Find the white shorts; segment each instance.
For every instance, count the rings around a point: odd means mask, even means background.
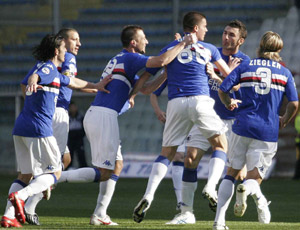
[[[97,167],[112,170],[115,168],[115,163],[120,143],[118,121],[118,113],[111,109],[103,107],[95,106],[91,106],[87,111],[85,115],[83,123],[86,135],[90,143],[91,148],[92,164]]]
[[[184,141],[191,129],[194,124],[198,128],[205,138],[213,137],[211,136],[224,133],[228,130],[225,125],[217,114],[213,108],[214,104],[214,100],[208,96],[204,95],[199,96],[180,97],[173,99],[168,102],[166,116],[167,117],[163,135],[163,144],[162,146],[166,147],[177,146],[181,145]]]
[[[123,162],[123,158],[121,150],[121,143],[118,148],[116,159],[117,160],[122,160]]]
[[[24,174],[32,174],[33,176],[37,176],[46,173],[50,173],[57,172],[61,170],[61,156],[56,140],[53,136],[41,138],[35,138],[18,136],[14,135],[13,137],[16,154],[16,158],[18,167],[18,171]]]
[[[187,147],[191,147],[198,148],[204,151],[207,151],[211,146],[211,145],[207,139],[208,138],[205,138],[197,127],[197,126],[194,125],[189,133],[187,138],[186,145]]]
[[[59,107],[56,107],[55,112],[53,116],[52,126],[53,128],[53,136],[56,138],[57,142],[61,155],[62,157],[64,154],[65,153],[69,153],[69,150],[67,146],[68,137],[69,129],[69,118],[68,111],[63,108]]]
[[[252,170],[256,167],[258,170],[261,177],[264,178],[265,175],[272,162],[272,158],[275,156],[277,149],[277,142],[267,142],[251,138],[240,136],[232,132],[230,139],[231,142],[229,152],[230,152],[229,159],[229,166],[235,169],[242,169],[246,163],[248,172]]]

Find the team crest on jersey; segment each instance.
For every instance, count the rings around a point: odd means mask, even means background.
[[[50,72],[49,68],[45,67],[44,68],[43,67],[41,71],[43,72],[43,73],[48,75]]]

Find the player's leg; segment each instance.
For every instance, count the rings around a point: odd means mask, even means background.
[[[1,226],[5,228],[12,227],[21,227],[20,223],[17,220],[15,216],[15,210],[11,202],[8,200],[4,214],[1,220]],[[16,192],[22,189],[27,186],[32,177],[32,174],[27,174],[21,175],[23,174],[18,173],[18,177],[11,185],[8,192],[8,195],[12,193]]]
[[[227,158],[226,154],[227,150],[227,140],[225,134],[220,134],[222,135],[216,135],[212,137],[208,138],[208,140],[212,146],[213,152],[211,158],[209,162],[209,171],[207,183],[204,188],[202,192],[203,196],[209,200],[210,204],[210,208],[214,211],[216,210],[217,202],[217,196],[216,187],[223,173],[225,166],[225,165]]]
[[[100,183],[100,190],[98,195],[97,204],[93,214],[90,221],[90,224],[95,225],[118,225],[117,223],[113,222],[107,214],[107,209],[113,196],[115,189],[115,187],[121,173],[123,166],[123,161],[121,157],[120,159],[116,160],[115,168],[109,180]],[[120,149],[119,147],[119,151],[121,155]]]
[[[175,216],[174,219],[165,224],[195,224],[196,220],[193,211],[194,194],[197,188],[197,168],[200,161],[205,151],[203,150],[192,147],[187,147],[187,153],[184,160],[184,170],[182,180],[182,202],[181,213]]]
[[[240,211],[239,205],[240,207],[241,205],[248,195],[252,196],[255,202],[257,207],[258,217],[259,222],[266,224],[270,223],[271,215],[268,207],[269,203],[263,194],[260,187],[262,180],[265,176],[265,174],[272,162],[272,158],[274,157],[277,150],[277,142],[265,142],[253,139],[250,145],[249,145],[247,161],[247,168],[250,169],[247,173],[246,179],[237,189],[236,203],[234,207],[238,216],[242,216],[244,213],[244,210]]]
[[[184,166],[184,158],[185,148],[185,144],[184,144],[180,146],[179,146],[173,160],[172,164],[172,168],[171,173],[172,171],[172,177],[173,185],[177,201],[176,210],[180,210],[181,206],[182,198],[181,194],[182,192],[182,178]]]

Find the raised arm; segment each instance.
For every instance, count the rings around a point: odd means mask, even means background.
[[[174,58],[176,57],[187,45],[189,45],[193,44],[197,42],[197,38],[194,32],[190,34],[186,35],[180,43],[179,43],[171,49],[164,53],[159,56],[150,56],[146,64],[146,67],[152,68],[155,67],[161,67],[165,66],[175,59]]]
[[[154,79],[150,81],[145,82],[144,86],[140,89],[140,92],[146,95],[148,95],[150,94],[159,88],[164,82],[167,78],[167,74],[165,69],[159,76]]]
[[[96,89],[100,91],[107,92],[105,93],[110,93],[105,87],[111,80],[112,82],[112,75],[109,75],[107,76],[97,83],[93,83],[82,80],[78,78],[70,78],[70,82],[68,86],[69,87],[73,89],[82,89],[86,88],[91,89]]]

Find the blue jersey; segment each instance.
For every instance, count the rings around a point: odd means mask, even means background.
[[[53,133],[52,128],[52,119],[55,109],[57,98],[59,94],[59,90],[60,86],[67,86],[71,80],[67,76],[61,75],[58,71],[56,67],[51,61],[48,61],[44,63],[39,62],[35,66],[28,74],[25,78],[27,83],[28,77],[35,73],[39,76],[39,80],[38,84],[43,86],[43,88],[38,88],[37,93],[33,93],[30,95],[26,95],[23,109],[22,111],[16,120],[15,125],[13,131],[13,135],[28,137],[34,137],[38,138],[52,136]]]
[[[234,119],[235,117],[236,110],[231,111],[227,109],[221,101],[218,95],[218,90],[220,86],[220,84],[216,81],[212,79],[209,79],[210,94],[211,96],[215,101],[214,109],[221,119],[223,119],[227,120]],[[249,57],[240,51],[239,50],[236,54],[232,55],[232,57],[241,59],[241,63],[244,61],[249,61],[250,59]],[[227,63],[229,62],[229,56],[225,56],[222,52],[222,48],[218,48],[219,51],[223,60]],[[240,98],[240,93],[239,91],[235,91],[229,95],[233,98],[241,99]],[[219,75],[223,76],[222,75],[218,69],[215,69],[215,72]]]
[[[77,73],[76,58],[73,54],[66,52],[65,56],[65,60],[62,64],[62,66],[58,67],[59,72],[60,72],[64,75],[68,76],[68,77],[72,78],[76,77]],[[61,107],[67,110],[68,110],[72,95],[72,89],[69,88],[65,86],[61,86],[57,102],[57,107]]]
[[[110,74],[113,74],[113,79],[105,88],[111,92],[109,94],[104,92],[99,91],[91,105],[95,106],[99,106],[109,108],[114,110],[119,113],[127,100],[131,89],[135,83],[135,76],[137,72],[144,68],[149,57],[136,53],[131,53],[124,49],[124,50],[110,60],[105,69],[103,73],[101,78],[103,78]]]
[[[167,65],[168,87],[168,96],[169,100],[179,97],[198,95],[209,95],[208,78],[209,78],[206,72],[206,64],[209,62],[213,62],[218,61],[221,57],[220,53],[214,45],[199,41],[195,44],[189,45],[182,50],[172,62]],[[162,49],[161,53],[163,53],[177,45],[182,40],[175,40],[169,44],[169,45]],[[149,70],[150,74],[154,72]]]
[[[298,101],[298,97],[295,83],[290,71],[279,63],[275,61],[259,58],[246,62],[244,62],[231,72],[225,79],[219,88],[227,94],[233,86],[240,83],[241,97],[242,102],[236,112],[236,119],[232,128],[234,133],[243,136],[269,142],[277,142],[279,129],[279,112],[283,97],[286,94],[288,101]]]

